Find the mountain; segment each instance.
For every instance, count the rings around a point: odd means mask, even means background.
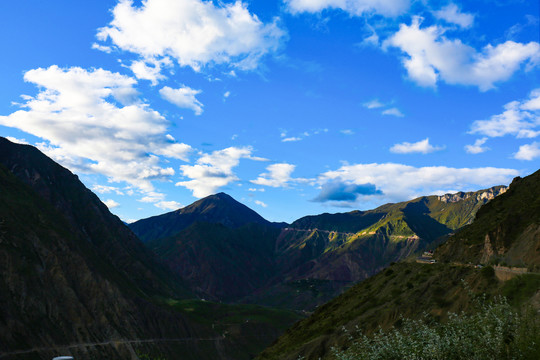
[[[499,186],[475,192],[422,197],[406,202],[385,205],[373,210],[303,217],[289,225],[281,226],[266,221],[252,210],[223,193],[209,196],[179,210],[133,223],[130,227],[162,261],[190,284],[190,288],[208,298],[225,301],[237,301],[309,311],[342,292],[344,288],[375,274],[393,262],[398,261],[426,248],[433,247],[444,240],[447,235],[470,222],[480,206],[504,192],[506,187]],[[295,293],[295,297],[290,296],[291,291]]]
[[[60,355],[72,355],[76,358],[137,359],[137,354],[186,359],[247,359],[273,340],[286,326],[299,318],[292,313],[264,308],[216,304],[195,299],[182,280],[161,263],[119,219],[110,213],[106,206],[71,173],[31,146],[14,144],[0,137],[0,359],[48,359]]]
[[[451,240],[441,246],[437,251],[436,256],[453,261],[467,263],[501,264],[511,266],[524,267],[531,266],[540,268],[540,170],[524,178],[515,178],[506,193],[482,207],[478,212],[474,223],[458,232]]]
[[[425,249],[432,249],[445,240],[448,235],[471,222],[480,207],[506,191],[505,185],[473,192],[421,197],[413,200],[394,204],[387,204],[373,210],[334,214],[325,214],[301,218],[282,230],[276,242],[276,262],[281,275],[271,286],[267,286],[250,297],[246,301],[275,306],[290,306],[297,309],[310,310],[336,296],[345,288],[356,282],[363,280],[377,273],[393,262],[397,262]],[[303,301],[297,301],[291,305],[288,293],[293,289]],[[305,287],[306,280],[310,282],[309,287]]]
[[[135,222],[129,225],[133,232],[144,242],[174,235],[187,228],[196,222],[219,224],[223,225],[228,228],[238,228],[247,224],[256,224],[268,226],[272,224],[254,211],[233,199],[232,197],[224,193],[218,193],[199,200],[190,205],[175,211],[141,220]]]
[[[137,221],[129,226],[164,263],[177,274],[187,281],[195,292],[206,298],[222,301],[235,301],[249,294],[266,282],[275,274],[274,242],[280,231],[280,224],[271,223],[246,206],[238,202],[224,192],[206,197],[181,209],[161,215]]]
[[[250,223],[238,228],[230,228],[220,223],[195,222],[194,224],[171,237],[149,241],[147,245],[177,274],[187,281],[193,290],[210,299],[229,302],[238,300],[251,293],[269,280],[276,273],[273,244],[280,230],[273,226]]]
[[[457,232],[436,249],[434,257],[439,261],[433,264],[408,261],[393,264],[377,274],[357,284],[325,305],[318,307],[310,317],[297,323],[270,347],[258,356],[259,360],[267,359],[294,360],[300,357],[307,359],[330,359],[332,347],[347,347],[349,334],[343,331],[358,328],[369,335],[381,328],[401,327],[403,317],[416,319],[427,316],[427,322],[445,321],[449,312],[475,311],[477,299],[499,295],[505,295],[513,306],[520,307],[525,305],[533,307],[532,316],[537,316],[540,305],[540,279],[538,255],[540,251],[540,206],[540,171],[527,177],[514,179],[508,190],[480,208],[474,221]],[[492,267],[488,264],[503,263],[510,265],[519,265],[530,270],[505,267]],[[443,196],[447,204],[456,204],[454,196]],[[468,195],[466,199],[486,197],[477,193]],[[483,267],[474,265],[483,263]]]

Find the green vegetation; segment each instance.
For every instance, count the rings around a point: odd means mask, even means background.
[[[533,314],[520,314],[511,307],[503,296],[494,301],[481,304],[479,311],[472,315],[460,314],[451,314],[445,323],[433,322],[431,318],[425,317],[418,320],[405,319],[397,326],[387,331],[381,330],[370,337],[360,332],[351,335],[352,344],[345,350],[333,349],[334,358],[338,360],[389,360],[400,359],[431,360],[459,360],[463,359],[488,360],[496,359],[500,360],[537,359],[540,352],[540,322],[538,317]]]
[[[523,274],[505,282],[501,290],[501,294],[507,297],[511,304],[516,305],[523,303],[527,299],[531,298],[540,288],[540,275],[536,274]]]
[[[276,329],[283,330],[287,328],[293,323],[303,318],[295,312],[287,310],[271,308],[257,305],[239,304],[229,304],[200,300],[180,300],[166,299],[166,304],[172,307],[176,310],[184,314],[198,323],[212,325],[214,329],[219,328],[225,328],[232,325],[238,325],[246,323],[266,324]]]

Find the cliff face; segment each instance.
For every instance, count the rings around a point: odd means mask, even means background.
[[[460,192],[452,194],[447,194],[440,196],[438,196],[438,200],[447,203],[453,203],[465,200],[469,198],[473,197],[479,202],[483,200],[487,201],[491,200],[500,195],[506,192],[508,188],[505,186],[498,186],[488,189],[476,192]]]

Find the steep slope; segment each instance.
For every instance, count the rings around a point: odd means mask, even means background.
[[[209,196],[179,210],[135,222],[130,227],[163,262],[177,274],[187,281],[191,288],[203,297],[218,301],[236,301],[264,285],[276,273],[274,254],[274,243],[280,231],[281,224],[270,223],[254,211],[223,192]]]
[[[235,301],[249,294],[266,282],[276,271],[275,267],[273,247],[275,239],[279,233],[279,229],[272,226],[255,223],[249,223],[238,228],[230,228],[220,223],[197,222],[169,238],[153,240],[146,244],[174,271],[189,283],[192,289],[212,299],[223,301]]]
[[[282,330],[283,326],[298,318],[292,313],[261,308],[253,309],[240,306],[224,308],[219,304],[212,305],[196,300],[184,300],[189,295],[178,278],[164,266],[159,264],[134,234],[67,170],[55,163],[31,146],[16,145],[0,137],[0,359],[48,359],[60,355],[73,355],[77,358],[137,359],[136,351],[173,359],[247,359],[274,339]],[[192,309],[204,304],[205,318]],[[218,317],[213,312],[227,311]],[[189,308],[177,306],[190,302]]]
[[[520,267],[535,267],[540,268],[540,170],[525,178],[515,178],[506,193],[484,206],[477,213],[475,222],[469,226],[464,228],[437,250],[436,256],[452,261],[467,263],[494,263]]]
[[[272,224],[246,206],[238,202],[228,195],[224,193],[218,193],[199,200],[190,205],[175,211],[145,219],[140,220],[129,225],[132,230],[143,242],[173,236],[196,222],[203,222],[217,224],[221,224],[229,228],[237,228],[247,224],[252,224],[268,225]]]
[[[376,274],[392,262],[399,261],[427,248],[433,248],[444,240],[451,233],[470,222],[480,207],[506,190],[503,185],[475,192],[422,197],[406,202],[384,205],[374,210],[304,217],[296,221],[282,231],[276,242],[277,264],[281,277],[274,279],[274,283],[245,300],[270,305],[287,306],[288,298],[287,293],[300,281],[307,280],[311,281],[309,289],[295,289],[304,300],[291,304],[297,309],[310,310],[336,296],[347,286]]]
[[[531,270],[536,270],[537,257],[540,247],[537,229],[540,225],[538,201],[540,197],[540,172],[536,173],[525,178],[514,180],[507,192],[489,202],[479,210],[475,221],[453,236],[435,251],[440,263],[428,264],[405,262],[394,264],[378,274],[357,284],[338,297],[317,309],[312,316],[296,324],[274,344],[259,355],[258,359],[296,359],[300,356],[310,359],[329,359],[332,346],[346,346],[349,337],[342,328],[352,330],[357,327],[370,334],[380,327],[400,326],[401,317],[417,318],[426,314],[434,321],[444,320],[448,313],[474,310],[474,299],[486,293],[488,297],[498,294],[506,295],[514,306],[528,304],[540,309],[540,275],[537,271],[519,275],[508,269],[509,279],[503,282],[494,275],[503,269],[488,266],[480,268],[467,264],[468,260],[480,262],[486,254],[487,241],[496,251],[486,260],[501,259],[509,261],[520,261]]]

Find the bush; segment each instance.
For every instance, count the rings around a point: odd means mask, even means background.
[[[527,314],[520,315],[507,303],[506,299],[501,297],[492,302],[482,304],[478,312],[472,315],[460,314],[462,315],[450,314],[448,321],[444,323],[430,322],[428,318],[418,320],[402,319],[399,329],[393,328],[388,331],[379,330],[375,335],[369,337],[359,332],[356,338],[351,337],[352,345],[346,350],[333,349],[334,358],[340,360],[395,360],[399,359],[432,360],[454,360],[465,359],[469,360],[516,359],[536,359],[540,351],[540,323],[537,315],[532,311]]]

